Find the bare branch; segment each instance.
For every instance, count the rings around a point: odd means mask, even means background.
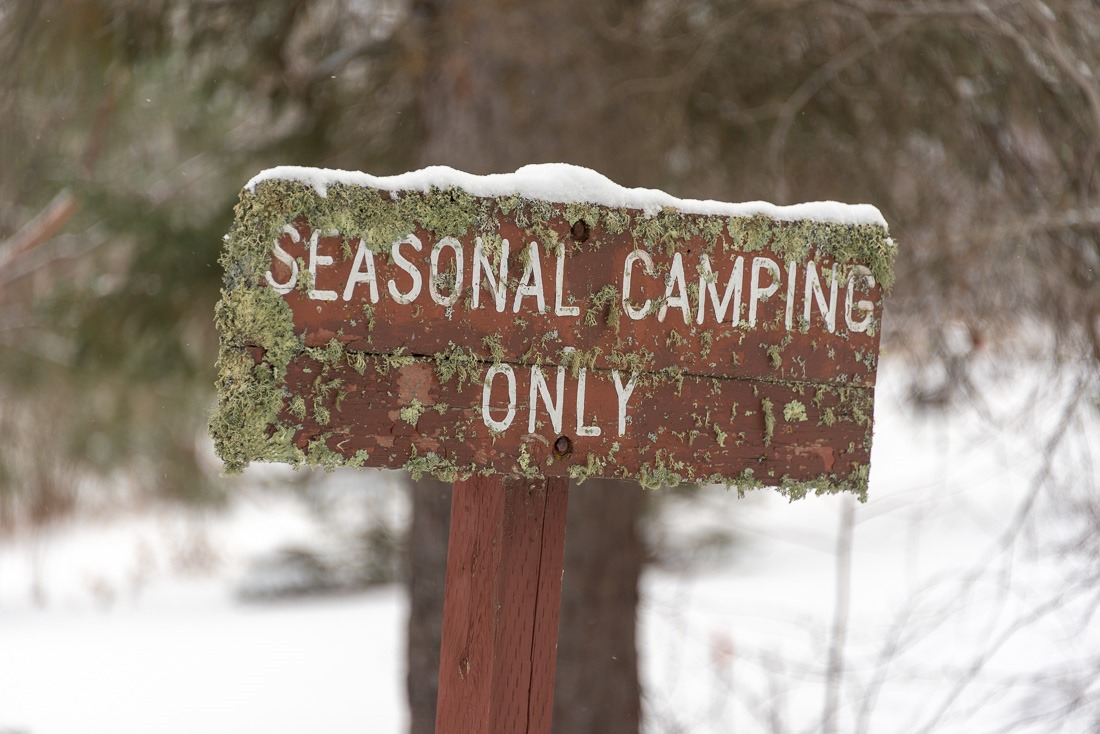
[[[785,189],[782,173],[786,144],[796,116],[815,95],[842,71],[912,26],[915,20],[907,16],[893,20],[882,29],[868,33],[842,52],[832,57],[805,80],[781,106],[777,122],[769,140],[769,155],[773,170],[778,178],[781,188]]]
[[[310,74],[310,82],[315,82],[336,74],[353,61],[360,58],[381,58],[391,53],[394,49],[395,45],[391,38],[380,40],[370,41],[342,48],[330,54],[315,65]]]
[[[824,734],[832,734],[838,730],[837,724],[839,697],[844,675],[844,650],[846,642],[851,590],[851,569],[855,507],[851,497],[845,497],[842,502],[836,542],[835,561],[835,585],[833,619],[830,637],[826,671],[825,690],[821,729]]]
[[[69,189],[66,188],[59,192],[43,210],[11,237],[0,243],[0,271],[17,259],[46,242],[57,234],[78,209],[78,202]]]

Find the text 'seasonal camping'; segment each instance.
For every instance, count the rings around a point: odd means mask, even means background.
[[[550,165],[525,167],[514,174],[478,177],[439,167],[392,178],[286,167],[262,173],[244,189],[224,251],[225,287],[217,316],[221,337],[218,410],[211,423],[217,449],[231,471],[255,460],[401,468],[450,480],[479,473],[550,477],[621,476],[652,486],[691,481],[723,482],[743,488],[769,484],[797,497],[809,490],[865,493],[871,443],[873,398],[884,292],[891,286],[894,246],[875,208],[824,203],[787,207],[678,200],[657,191],[623,189],[586,168]]]

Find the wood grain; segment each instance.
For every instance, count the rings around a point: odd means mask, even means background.
[[[524,297],[515,312],[516,283],[523,272],[524,232],[506,217],[501,217],[496,233],[513,243],[509,261],[509,286],[503,312],[498,312],[482,276],[478,308],[473,308],[471,284],[474,236],[460,238],[463,254],[462,297],[452,306],[441,305],[428,296],[429,250],[439,238],[423,228],[415,230],[424,250],[401,249],[424,279],[418,296],[408,304],[396,304],[387,290],[390,279],[399,291],[411,288],[410,276],[386,255],[375,256],[379,300],[372,304],[369,287],[361,283],[343,300],[355,242],[341,236],[319,236],[316,253],[334,264],[317,268],[314,288],[337,293],[335,301],[314,300],[300,287],[283,295],[293,312],[295,333],[304,334],[306,346],[324,346],[334,338],[349,349],[385,355],[402,349],[409,354],[434,355],[456,346],[490,360],[486,339],[498,340],[503,361],[520,362],[534,355],[556,365],[564,347],[594,353],[597,367],[612,369],[614,354],[646,355],[648,372],[674,367],[696,375],[809,381],[872,387],[877,364],[867,356],[878,354],[878,332],[849,331],[844,318],[846,282],[838,286],[834,331],[828,329],[815,300],[804,329],[806,263],[813,259],[818,272],[829,270],[833,262],[810,249],[810,258],[797,263],[791,328],[786,327],[787,280],[785,270],[774,294],[757,302],[756,324],[748,324],[753,258],[768,257],[785,269],[784,258],[768,250],[749,252],[713,246],[700,239],[676,248],[682,259],[690,304],[687,324],[681,311],[673,307],[660,321],[656,312],[637,321],[626,316],[620,301],[625,261],[640,245],[629,232],[614,234],[596,226],[582,246],[573,246],[567,219],[556,217],[549,224],[564,245],[563,304],[579,308],[577,316],[556,316],[557,260],[550,248],[539,242],[539,258],[546,299],[544,311],[537,311],[534,297]],[[739,310],[732,299],[722,322],[717,321],[709,296],[704,296],[704,322],[697,323],[700,254],[709,250],[720,298],[732,278],[735,258],[743,257]],[[638,304],[663,299],[673,255],[663,249],[649,248],[654,267],[652,276],[634,262],[630,300]],[[304,262],[309,256],[310,227],[299,221],[300,243],[284,235],[280,241],[286,252]],[[882,287],[858,288],[858,298],[874,303],[874,318],[881,318]],[[270,270],[278,281],[287,281],[291,272],[273,256]],[[616,298],[608,304],[598,302],[598,294],[610,285]],[[457,265],[450,249],[443,250],[441,270]],[[759,279],[762,285],[772,283],[766,271]],[[372,309],[371,319],[364,316],[364,305]]]
[[[568,490],[566,479],[532,480],[500,476],[473,478],[455,483],[448,557],[436,729],[437,734],[548,734],[550,730]]]
[[[613,376],[606,370],[587,371],[584,407],[585,425],[600,427],[599,437],[577,434],[577,378],[568,371],[563,378],[562,424],[555,428],[540,394],[535,403],[535,430],[530,432],[530,367],[514,366],[517,400],[515,416],[509,428],[494,434],[482,416],[483,377],[490,365],[478,365],[468,381],[440,379],[435,362],[421,359],[396,367],[370,363],[361,375],[345,362],[334,365],[303,357],[290,364],[285,384],[289,394],[311,395],[304,417],[292,414],[289,404],[279,419],[297,427],[292,441],[303,450],[318,441],[347,460],[357,456],[364,466],[403,467],[411,457],[445,463],[463,473],[477,471],[567,477],[574,466],[593,476],[636,477],[663,467],[685,480],[711,477],[744,478],[747,469],[757,481],[841,481],[870,461],[872,389],[698,377],[643,376],[627,402],[625,430],[620,436],[618,414],[620,399]],[[491,393],[489,418],[504,420],[508,409],[504,378],[498,377]],[[570,439],[571,451],[565,455],[553,449],[561,435]],[[552,394],[556,390],[554,369],[546,368]],[[320,393],[314,387],[320,382],[340,386]]]

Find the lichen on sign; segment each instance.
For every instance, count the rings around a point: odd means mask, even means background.
[[[473,177],[442,169],[389,179],[287,168],[258,177],[243,190],[222,256],[226,284],[215,316],[221,337],[217,409],[210,423],[217,450],[231,473],[256,460],[301,464],[403,467],[447,479],[478,473],[633,478],[648,486],[681,482],[723,482],[735,487],[774,486],[791,496],[846,489],[865,496],[871,437],[871,414],[883,297],[893,280],[893,245],[877,211],[833,205],[778,206],[681,202],[658,192],[622,190],[596,174],[571,167],[527,168],[509,177]]]

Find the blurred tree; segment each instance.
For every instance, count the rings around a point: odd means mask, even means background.
[[[780,202],[834,198],[874,202],[884,211],[899,242],[898,277],[887,314],[887,341],[937,368],[934,384],[918,385],[917,398],[941,400],[966,387],[965,358],[983,347],[1014,345],[1026,332],[1030,345],[1073,360],[1087,353],[1100,364],[1100,211],[1097,206],[1100,141],[1100,10],[1095,3],[1079,0],[1034,3],[960,1],[728,2],[718,0],[661,5],[652,22],[660,31],[644,40],[662,60],[663,75],[630,83],[629,90],[664,97],[662,121],[672,132],[666,163],[678,190],[745,198],[764,196]]]
[[[715,0],[509,3],[502,0],[9,0],[0,14],[0,345],[0,528],[47,520],[91,498],[76,491],[91,475],[144,496],[215,500],[226,493],[199,444],[211,391],[214,335],[210,319],[220,277],[214,263],[239,185],[260,168],[285,163],[364,169],[384,174],[436,162],[480,172],[509,170],[529,161],[561,160],[594,167],[617,181],[710,198],[868,201],[882,208],[901,246],[885,334],[887,345],[916,363],[913,397],[937,406],[967,394],[969,363],[978,352],[1027,352],[1049,366],[1068,361],[1095,373],[1100,362],[1100,8],[1089,0],[1011,3],[1006,0]],[[598,588],[619,605],[636,593],[636,526],[641,500],[586,484],[572,497],[571,514],[612,519],[625,556],[611,558],[582,522],[571,520],[563,609],[558,723],[563,732],[610,725],[567,719],[597,687],[581,685],[565,667],[602,641],[634,639],[625,622],[613,637],[570,620],[580,598]],[[440,585],[419,568],[443,568],[435,541],[446,537],[446,492],[417,490],[412,563],[414,618],[437,601]],[[432,654],[411,653],[410,682],[429,681],[437,642],[426,630],[409,636]],[[587,680],[636,690],[636,672],[588,667]],[[414,727],[420,727],[434,695],[413,693]],[[626,731],[637,729],[635,704],[614,721]]]
[[[279,162],[356,166],[386,171],[408,157],[394,123],[406,105],[400,93],[372,94],[389,65],[376,61],[394,24],[393,9],[340,2],[128,2],[121,0],[22,0],[8,4],[0,18],[0,110],[6,120],[0,148],[7,162],[0,178],[0,357],[4,431],[36,450],[0,453],[0,525],[27,517],[26,508],[47,505],[56,512],[73,503],[42,499],[76,494],[75,486],[92,475],[157,496],[200,501],[223,498],[225,489],[197,444],[211,396],[213,332],[210,313],[221,279],[215,262],[239,186],[260,168]]]
[[[629,104],[609,104],[602,91],[638,72],[638,46],[607,41],[595,29],[609,27],[608,16],[596,14],[590,3],[577,0],[553,0],[519,5],[501,0],[416,0],[404,36],[404,47],[416,58],[416,112],[420,164],[445,164],[476,173],[507,171],[533,161],[566,161],[588,166],[630,182],[644,169],[649,144],[644,134],[635,134],[632,146],[620,145],[634,115]],[[613,491],[595,480],[571,496],[559,644],[561,685],[557,686],[554,716],[556,732],[637,732],[640,719],[634,615],[643,552],[635,531],[643,505],[641,491]],[[434,732],[450,492],[433,481],[413,489],[413,532],[410,542],[409,698],[413,734]],[[626,33],[631,0],[606,3],[598,12],[616,14]]]
[[[478,3],[365,4],[344,2],[127,3],[121,0],[19,2],[5,21],[4,46],[15,61],[4,81],[3,102],[25,126],[4,142],[22,170],[8,170],[3,180],[13,205],[5,209],[6,234],[27,220],[26,214],[61,187],[67,230],[31,232],[36,245],[60,251],[63,240],[77,251],[59,262],[17,242],[6,249],[35,275],[9,297],[33,318],[18,322],[8,313],[2,357],[13,362],[10,401],[30,412],[44,410],[53,395],[68,408],[37,424],[43,435],[23,435],[36,450],[8,470],[0,497],[23,496],[40,507],[43,520],[75,502],[75,483],[90,471],[153,493],[190,500],[219,498],[225,487],[210,476],[196,448],[196,431],[208,403],[213,336],[209,321],[219,276],[213,267],[236,188],[256,170],[275,162],[362,168],[382,173],[440,162],[478,172],[509,170],[534,160],[572,160],[629,181],[648,156],[613,145],[632,116],[627,106],[599,105],[601,84],[627,68],[628,59],[575,21],[590,11],[551,3],[533,9]],[[628,691],[624,700],[630,728],[637,729],[638,707],[633,618],[640,553],[634,529],[642,504],[589,490],[572,503],[593,516],[621,515],[619,535],[602,536],[600,553],[584,553],[586,531],[570,535],[576,591],[562,624],[569,650],[601,650],[595,661],[621,661],[614,677],[590,666],[591,681]],[[428,486],[415,489],[411,548],[410,691],[414,728],[433,728],[438,634],[450,493]],[[595,584],[613,607],[589,617],[612,629],[607,635],[572,617]],[[585,710],[595,710],[605,689],[574,684],[569,701]],[[620,573],[598,581],[610,553],[627,554]],[[48,101],[57,130],[44,130],[31,120]],[[26,360],[25,349],[48,347],[53,353]],[[10,503],[13,516],[27,517],[27,510]],[[50,477],[35,478],[42,467],[53,467]],[[548,27],[561,29],[562,38],[542,33]],[[56,152],[60,140],[70,141],[70,151]],[[495,31],[503,21],[513,35]]]

